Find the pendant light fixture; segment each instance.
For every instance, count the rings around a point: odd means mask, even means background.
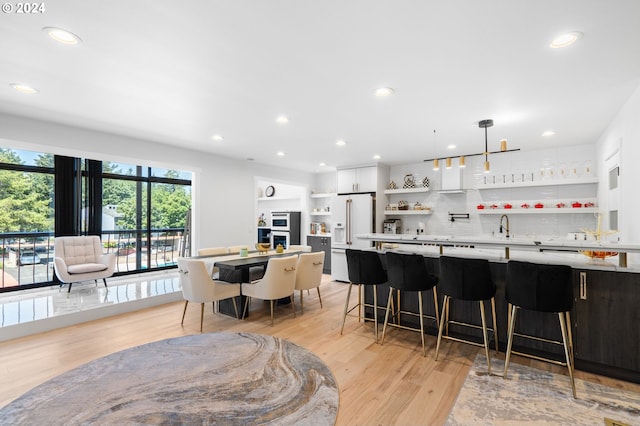
[[[488,146],[487,128],[492,127],[494,123],[492,119],[486,119],[485,120],[481,120],[478,124],[480,128],[484,128],[485,130],[485,147],[484,156],[485,154],[484,170],[485,174],[490,172],[490,164],[488,160],[488,153],[489,155]]]
[[[452,167],[452,161],[454,158],[458,158],[458,168],[466,168],[466,157],[484,156],[485,158],[483,169],[485,173],[489,173],[491,171],[488,156],[491,154],[498,154],[510,152],[520,151],[520,148],[512,149],[507,149],[507,139],[500,139],[500,149],[495,151],[488,151],[488,135],[487,128],[492,127],[495,122],[491,119],[485,119],[478,122],[478,127],[485,129],[485,144],[483,152],[453,156],[433,158],[422,160],[426,162],[433,162],[433,170],[435,171],[439,170],[439,160],[444,160],[446,168],[448,169]],[[433,130],[434,136],[434,151],[437,151],[436,129]]]

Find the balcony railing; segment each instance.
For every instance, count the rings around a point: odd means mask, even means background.
[[[55,284],[55,277],[53,265],[54,251],[54,232],[28,232],[26,233],[0,233],[0,292]],[[183,228],[165,228],[163,229],[153,229],[150,233],[146,230],[123,230],[103,231],[101,238],[105,253],[114,253],[116,257],[116,275],[175,267],[181,249]]]

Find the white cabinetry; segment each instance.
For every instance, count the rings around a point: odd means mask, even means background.
[[[343,193],[370,192],[376,192],[377,188],[377,166],[370,166],[368,167],[346,169],[337,170],[337,193]]]

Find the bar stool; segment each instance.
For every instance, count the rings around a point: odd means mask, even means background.
[[[496,286],[493,282],[488,260],[482,259],[471,259],[446,256],[440,256],[440,278],[438,286],[444,295],[443,305],[436,348],[435,358],[437,362],[440,345],[442,338],[479,346],[484,346],[475,342],[454,337],[448,335],[448,323],[475,328],[481,328],[476,325],[453,321],[449,321],[449,302],[451,298],[479,302],[480,308],[484,345],[488,368],[488,373],[491,374],[491,361],[489,355],[489,349],[487,331],[492,331],[494,336],[496,352],[498,352],[497,324],[496,320],[495,303]],[[484,301],[491,300],[493,329],[488,329],[486,323]],[[443,335],[444,324],[447,323],[447,334]]]
[[[342,336],[347,314],[358,307],[358,320],[370,321],[373,319],[364,317],[361,312],[362,307],[373,307],[375,327],[375,341],[378,342],[378,314],[377,293],[377,285],[382,284],[387,282],[387,274],[382,265],[379,254],[375,251],[366,251],[350,249],[345,249],[346,255],[349,279],[350,283],[345,304],[342,327],[340,333]],[[361,286],[373,286],[373,297],[374,301],[373,305],[362,302]],[[353,285],[358,285],[358,303],[349,309],[350,296]]]
[[[438,282],[438,278],[427,271],[424,256],[417,254],[401,254],[390,252],[385,254],[387,266],[388,284],[390,288],[383,329],[381,344],[384,344],[387,326],[393,298],[394,290],[397,292],[398,300],[398,308],[393,315],[396,319],[396,324],[391,324],[392,326],[413,331],[420,331],[421,337],[423,356],[426,356],[424,333],[424,319],[422,297],[422,292],[432,289],[433,293],[435,312],[435,316],[425,316],[436,321],[436,326],[439,322],[438,304],[436,286]],[[400,314],[417,315],[412,312],[402,311],[400,305],[400,291],[407,292],[417,292],[418,299],[420,327],[419,329],[402,325],[400,323]]]
[[[506,379],[511,353],[568,367],[573,395],[576,399],[576,391],[573,372],[574,366],[574,359],[570,317],[570,312],[574,305],[572,275],[572,271],[569,266],[561,265],[543,265],[518,261],[509,261],[507,270],[506,299],[509,309],[509,323],[508,340],[503,377]],[[558,314],[562,336],[562,342],[523,334],[515,333],[516,317],[519,308],[540,312],[554,313]],[[556,344],[564,346],[565,362],[555,360],[534,355],[512,351],[513,335]]]

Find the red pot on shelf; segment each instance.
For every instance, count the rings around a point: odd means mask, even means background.
[[[530,207],[530,205],[526,203],[523,203],[520,207],[524,209],[526,209]]]
[[[512,207],[512,205],[508,203],[504,205],[504,209],[511,209]]]
[[[574,202],[571,204],[573,208],[578,208],[582,207],[582,203],[578,202]]]
[[[556,204],[557,209],[558,208],[562,208],[566,207],[566,204],[564,203],[560,203]]]
[[[533,206],[538,209],[543,208],[544,208],[544,204],[540,203],[537,203]]]
[[[486,208],[485,207],[485,206],[481,204],[479,204],[478,206],[477,204],[477,209],[481,210]]]

